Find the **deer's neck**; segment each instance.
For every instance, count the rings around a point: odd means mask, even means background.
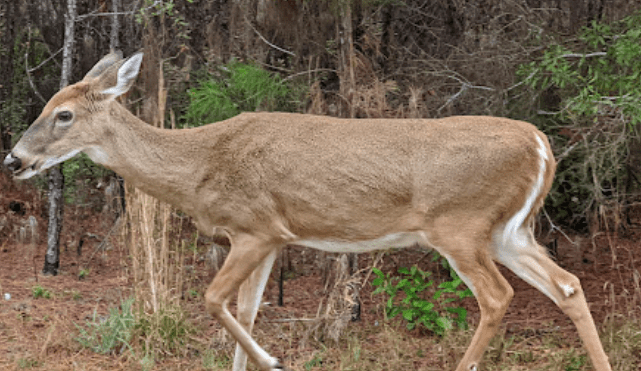
[[[87,151],[92,159],[113,170],[134,186],[159,199],[178,207],[188,213],[195,208],[198,169],[202,168],[204,141],[203,135],[195,130],[167,130],[156,128],[147,124],[119,105],[114,105],[110,115],[110,121],[107,126],[112,129],[106,131],[101,146]]]

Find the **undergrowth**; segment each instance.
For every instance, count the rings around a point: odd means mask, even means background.
[[[579,230],[596,230],[598,226],[620,225],[624,219],[625,206],[639,180],[632,164],[640,159],[634,155],[634,146],[639,143],[638,124],[641,120],[641,89],[639,82],[641,75],[641,13],[637,12],[617,22],[609,24],[594,21],[575,38],[547,47],[538,60],[522,65],[517,73],[539,100],[535,120],[551,139],[559,163],[555,182],[547,202],[547,209],[555,221]]]
[[[456,325],[461,329],[467,329],[467,312],[465,308],[451,304],[473,295],[470,289],[466,288],[458,275],[449,265],[446,260],[442,258],[442,265],[450,271],[451,280],[440,283],[435,287],[435,282],[429,278],[431,273],[422,270],[415,266],[410,268],[402,267],[398,270],[400,277],[384,273],[376,268],[372,268],[377,277],[371,284],[376,287],[374,294],[384,293],[389,297],[385,306],[387,318],[393,318],[400,314],[407,323],[407,327],[410,331],[419,325],[438,335],[443,336]]]
[[[122,354],[128,351],[143,364],[152,363],[156,360],[169,355],[173,356],[184,355],[191,335],[194,333],[193,327],[188,323],[184,311],[179,307],[166,307],[154,313],[147,313],[135,310],[133,298],[122,301],[120,309],[111,307],[107,316],[98,315],[95,310],[92,317],[83,326],[76,324],[78,335],[75,339],[82,346],[100,354]]]
[[[134,299],[127,299],[121,303],[121,308],[110,308],[108,316],[99,316],[95,310],[91,319],[86,321],[85,326],[75,325],[80,334],[75,338],[82,346],[88,348],[97,353],[104,354],[121,354],[128,350],[132,350],[131,341],[136,323],[132,307]]]

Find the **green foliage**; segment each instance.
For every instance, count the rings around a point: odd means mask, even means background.
[[[611,25],[593,22],[589,28],[584,28],[578,39],[580,43],[574,47],[580,51],[574,52],[562,45],[553,45],[546,50],[540,60],[521,66],[518,73],[528,85],[540,91],[553,87],[559,89],[559,94],[563,101],[562,108],[559,112],[562,118],[577,120],[582,118],[591,123],[595,117],[605,106],[619,109],[631,125],[637,124],[641,119],[641,51],[639,40],[641,36],[641,12]]]
[[[467,288],[459,288],[463,282],[443,258],[443,264],[450,272],[451,280],[439,284],[435,290],[430,290],[434,285],[434,281],[430,279],[431,272],[423,271],[415,266],[409,268],[402,267],[397,271],[402,277],[395,277],[390,274],[385,274],[377,268],[372,269],[377,276],[371,284],[376,287],[374,294],[385,293],[389,298],[386,304],[386,313],[389,318],[393,318],[400,314],[407,323],[407,328],[411,330],[420,325],[441,336],[453,328],[454,324],[463,329],[467,328],[467,311],[461,307],[455,307],[447,305],[473,295]],[[430,300],[424,298],[427,291],[433,291]]]
[[[34,299],[40,298],[49,299],[51,298],[51,292],[47,289],[39,285],[32,287],[32,295]]]
[[[76,339],[81,345],[97,353],[103,354],[118,353],[122,353],[126,350],[131,350],[131,341],[136,322],[132,309],[134,299],[127,299],[121,305],[121,311],[116,308],[110,308],[109,315],[105,318],[99,317],[95,310],[91,320],[86,322],[86,326],[84,327],[75,324],[79,331],[79,335]]]
[[[593,22],[589,28],[584,28],[576,40],[568,45],[552,45],[545,50],[540,59],[521,66],[518,73],[524,83],[541,95],[541,110],[547,114],[539,118],[539,125],[552,139],[559,162],[556,181],[548,201],[549,210],[557,221],[576,227],[585,227],[586,215],[599,215],[602,219],[621,210],[620,204],[629,192],[627,188],[633,178],[627,165],[630,151],[630,143],[638,137],[637,125],[641,119],[641,45],[639,41],[641,34],[641,12],[612,24],[601,24]],[[617,214],[613,220],[622,220]]]
[[[210,75],[205,79],[201,81],[198,87],[188,90],[190,103],[185,116],[188,126],[198,126],[227,119],[245,111],[290,111],[296,108],[296,92],[289,84],[281,79],[278,75],[274,75],[256,66],[236,62],[232,62],[222,68],[219,76]]]

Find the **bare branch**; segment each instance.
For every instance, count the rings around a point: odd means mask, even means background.
[[[596,52],[592,53],[584,54],[574,53],[570,53],[562,55],[561,56],[561,57],[566,58],[586,58],[597,57],[606,56],[608,52]]]
[[[275,49],[290,55],[292,56],[296,56],[295,53],[289,51],[279,47],[271,43],[263,36],[254,27],[249,20],[245,19],[247,23],[252,29],[260,38],[261,40],[271,47]]]
[[[27,70],[28,74],[29,72],[33,72],[40,68],[51,60],[60,53],[63,49],[61,47],[59,50],[54,53],[49,56],[51,57],[49,57],[42,62],[36,66]]]
[[[47,103],[47,101],[40,93],[35,85],[31,76],[31,69],[29,69],[28,62],[28,56],[29,48],[25,48],[25,56],[24,54],[25,62],[25,69],[29,83],[36,96],[43,102],[41,103]],[[31,41],[31,29],[29,25],[28,27],[28,43],[32,42]]]

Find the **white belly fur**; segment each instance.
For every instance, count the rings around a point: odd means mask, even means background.
[[[402,232],[386,235],[375,240],[352,241],[328,240],[297,240],[289,242],[290,244],[307,247],[329,252],[342,253],[360,253],[393,248],[403,248],[418,244],[424,246],[430,246],[424,232]]]

